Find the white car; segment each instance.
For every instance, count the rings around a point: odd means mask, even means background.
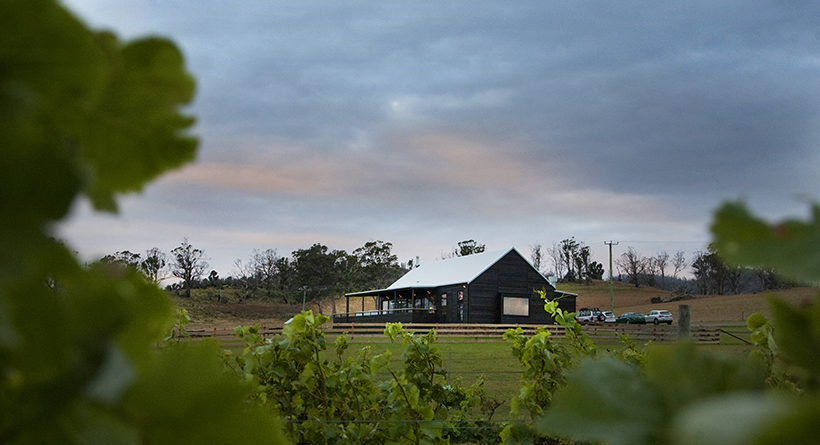
[[[671,326],[673,319],[672,314],[667,310],[654,310],[645,315],[646,323],[653,323],[657,325],[661,323],[665,323]]]
[[[616,319],[616,317],[613,312],[609,311],[604,311],[603,314],[605,318],[604,317],[604,322],[607,323],[615,323]]]
[[[586,307],[579,310],[576,315],[576,321],[580,323],[588,323],[603,322],[605,318],[604,314],[597,308],[586,308]]]

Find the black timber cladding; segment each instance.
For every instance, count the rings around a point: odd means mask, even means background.
[[[511,249],[468,283],[458,283],[420,288],[401,288],[373,292],[374,296],[386,293],[396,296],[405,293],[421,295],[429,292],[435,296],[435,314],[424,311],[414,311],[413,322],[423,321],[414,319],[423,315],[425,319],[434,318],[436,323],[537,324],[553,324],[553,319],[544,309],[544,302],[535,291],[543,289],[547,290],[547,298],[552,299],[564,295],[559,301],[559,308],[569,312],[575,312],[575,295],[556,292],[547,279],[542,275],[515,249]],[[518,300],[517,306],[524,298],[528,304],[517,309],[527,308],[527,315],[504,315],[503,304],[505,296]],[[463,300],[459,305],[459,294],[463,295]],[[461,306],[463,309],[463,316],[459,318]],[[446,304],[442,299],[446,294]]]
[[[554,298],[553,288],[546,279],[537,271],[516,251],[512,250],[495,263],[491,267],[470,283],[469,288],[470,310],[469,323],[530,323],[545,324],[553,322],[552,317],[543,310],[544,302],[534,290],[538,289],[547,289],[549,298]],[[504,297],[528,298],[529,302],[529,316],[504,315],[502,306]],[[574,311],[574,298],[572,298],[572,309]]]

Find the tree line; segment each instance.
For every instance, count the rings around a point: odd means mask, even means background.
[[[293,251],[290,256],[280,256],[275,249],[255,249],[246,260],[236,259],[232,275],[222,278],[215,269],[205,274],[209,267],[208,259],[203,250],[193,247],[187,238],[167,255],[157,248],[148,249],[144,255],[127,251],[120,251],[102,258],[104,263],[117,263],[136,268],[156,283],[172,277],[179,278],[179,282],[169,285],[166,289],[180,296],[190,298],[192,288],[237,289],[242,300],[262,297],[288,304],[293,304],[301,301],[318,302],[320,309],[325,298],[333,300],[347,292],[383,288],[388,286],[411,268],[413,263],[400,264],[396,255],[392,253],[392,244],[381,240],[369,241],[351,253],[341,250],[331,249],[325,245],[317,243],[308,248]]]
[[[706,251],[696,251],[689,260],[681,249],[672,255],[664,251],[647,257],[631,246],[614,261],[613,279],[632,284],[636,287],[648,286],[681,293],[708,295],[718,295],[752,293],[767,290],[779,290],[797,285],[783,278],[771,268],[760,267],[756,268],[731,266],[722,259],[711,244]],[[530,259],[534,267],[546,276],[555,276],[558,282],[571,283],[590,283],[594,280],[603,280],[605,271],[603,264],[592,260],[590,248],[583,242],[571,237],[553,244],[552,248],[545,248],[539,243],[530,246],[531,252]],[[681,277],[686,270],[691,270],[692,278]]]
[[[770,290],[781,290],[798,284],[784,278],[771,268],[763,267],[731,266],[722,258],[713,246],[709,245],[706,251],[696,251],[688,263],[683,251],[678,251],[671,258],[665,250],[653,256],[643,256],[630,246],[615,262],[618,269],[617,280],[630,283],[637,287],[645,285],[683,293],[706,295],[733,295]],[[677,277],[688,268],[692,270],[693,278],[689,279]]]
[[[572,237],[553,244],[553,247],[545,250],[541,244],[537,243],[531,246],[531,261],[534,267],[540,271],[546,276],[554,276],[564,282],[589,282],[602,279],[604,272],[604,268],[602,264],[592,260],[590,249],[583,241],[577,241]],[[552,261],[553,269],[544,271],[544,265],[548,258]]]
[[[221,278],[216,270],[210,270],[204,251],[195,247],[186,239],[168,255],[155,246],[141,254],[123,250],[103,257],[102,262],[124,264],[136,268],[157,285],[168,278],[177,277],[180,281],[165,288],[180,296],[190,298],[192,288],[214,288],[217,300],[222,300],[222,289],[235,289],[240,301],[253,298],[263,298],[288,304],[303,302],[319,303],[320,309],[324,300],[330,300],[335,313],[335,300],[348,292],[385,288],[414,267],[413,260],[401,264],[392,252],[392,243],[379,240],[369,241],[351,253],[317,243],[308,248],[295,250],[288,256],[279,255],[276,249],[254,249],[248,258],[235,260],[232,274]],[[730,267],[711,246],[705,252],[697,251],[689,261],[682,250],[670,256],[665,250],[653,256],[644,256],[630,245],[614,262],[614,279],[638,286],[648,286],[681,293],[709,295],[739,294],[787,288],[794,285],[769,268]],[[532,265],[546,276],[556,276],[561,283],[587,283],[604,279],[604,265],[592,259],[589,246],[571,236],[545,249],[538,243],[530,247]],[[485,245],[472,239],[463,241],[441,258],[445,259],[481,253],[487,249]],[[680,277],[681,273],[691,268],[693,278]],[[551,261],[552,269],[545,270],[547,261]]]
[[[330,297],[331,301],[347,292],[384,288],[391,284],[414,266],[413,259],[401,264],[392,252],[392,243],[379,240],[367,242],[350,253],[317,243],[308,248],[293,251],[290,256],[280,256],[275,249],[254,249],[248,259],[235,259],[232,274],[222,278],[215,269],[206,274],[209,268],[208,259],[203,250],[196,248],[185,238],[182,243],[167,255],[157,247],[151,248],[143,254],[131,252],[127,250],[104,256],[101,261],[105,263],[114,263],[136,268],[157,284],[172,277],[179,278],[179,282],[166,286],[167,290],[189,298],[193,288],[237,289],[242,299],[263,297],[291,304],[301,301],[320,302]],[[484,252],[487,246],[471,239],[459,242],[444,258],[460,257]]]

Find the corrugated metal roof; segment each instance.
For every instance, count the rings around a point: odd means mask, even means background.
[[[471,282],[511,251],[519,253],[514,247],[509,249],[471,255],[427,263],[411,270],[387,288],[346,294],[348,297],[366,295],[375,295],[380,292],[410,288],[429,287],[437,287]],[[578,297],[577,294],[555,290],[561,293]]]
[[[508,253],[516,250],[513,248],[490,252],[486,252],[423,264],[413,269],[389,286],[387,290],[415,287],[434,287],[471,282]]]

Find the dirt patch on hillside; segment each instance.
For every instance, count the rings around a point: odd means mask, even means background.
[[[232,329],[237,326],[243,326],[259,324],[270,327],[282,327],[285,321],[301,310],[301,305],[290,305],[267,301],[258,301],[246,300],[242,302],[233,301],[227,302],[218,302],[211,299],[199,298],[195,296],[190,299],[174,297],[175,304],[186,309],[192,319],[187,328],[194,330],[199,329]]]
[[[774,292],[725,296],[694,296],[690,299],[668,302],[673,296],[672,292],[643,287],[636,288],[622,283],[615,283],[613,287],[613,301],[616,315],[626,312],[637,312],[646,313],[652,310],[663,309],[669,310],[676,316],[678,312],[678,306],[682,304],[689,305],[692,323],[731,322],[742,322],[753,312],[763,312],[767,317],[771,316],[767,298],[779,298],[799,307],[818,295],[818,288],[797,288]],[[597,307],[607,311],[610,307],[609,283],[602,282],[588,287],[579,285],[567,290],[578,294],[577,307]],[[653,298],[658,298],[662,303],[651,303]],[[560,284],[558,288],[564,290]]]
[[[198,317],[194,313],[188,327],[190,329],[205,329],[209,330],[218,329],[232,329],[238,326],[250,326],[258,324],[264,327],[282,327],[285,320],[280,319],[282,315],[279,308],[269,305],[261,303],[253,304],[247,304],[227,303],[221,309],[221,316],[203,317]]]
[[[761,312],[767,317],[771,317],[771,310],[768,302],[770,298],[783,300],[796,307],[804,305],[818,296],[818,288],[797,288],[777,292],[724,296],[701,297],[696,299],[677,302],[644,305],[626,306],[617,309],[616,313],[635,311],[645,313],[657,309],[666,309],[677,315],[679,305],[684,304],[689,305],[692,323],[737,322],[744,322],[752,313]]]

